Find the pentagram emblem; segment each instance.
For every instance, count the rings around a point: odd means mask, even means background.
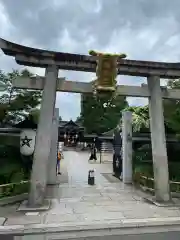
[[[26,146],[30,147],[30,142],[33,140],[31,139],[26,136],[22,139],[21,140],[22,142],[21,147]]]

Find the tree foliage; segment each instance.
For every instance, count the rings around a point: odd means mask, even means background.
[[[37,91],[18,89],[13,88],[12,81],[17,77],[29,77],[33,75],[26,69],[22,71],[13,70],[13,71],[9,73],[5,73],[0,70],[0,81],[6,85],[6,90],[0,93],[0,121],[1,127],[6,127],[4,126],[12,125],[24,119],[23,118],[28,116],[29,112],[40,104],[41,100],[41,91]],[[25,162],[22,161],[22,157],[20,154],[19,148],[15,146],[2,145],[2,141],[1,140],[0,151],[1,168],[0,173],[0,184],[5,183],[18,181],[24,179],[24,177],[28,176],[27,172],[27,161]]]
[[[34,122],[34,123],[38,124],[40,113],[40,109],[36,108],[34,108],[30,110],[28,118]]]
[[[179,135],[180,133],[180,100],[170,99],[165,99],[163,100],[164,114],[164,120],[165,128],[167,133],[170,132],[174,133],[174,132]],[[126,110],[132,111],[133,117],[133,130],[139,132],[139,131],[143,131],[145,129],[149,129],[150,125],[149,120],[149,106],[146,106],[142,107],[128,107]],[[173,80],[169,80],[167,84],[168,89],[180,89],[180,79],[177,79]]]
[[[97,96],[96,98],[91,94],[83,94],[82,96],[81,109],[81,115],[78,121],[82,123],[85,128],[87,133],[95,133],[100,134],[104,132],[106,132],[116,127],[121,117],[121,112],[124,108],[128,106],[128,104],[125,98],[126,97],[119,96],[119,95],[109,100],[109,96],[105,95],[101,96]]]
[[[34,123],[38,124],[40,113],[40,109],[38,108],[35,108],[31,109],[29,113],[28,118],[34,122]],[[62,117],[60,115],[59,117],[59,121],[62,121]]]
[[[149,124],[149,110],[148,106],[140,107],[134,107],[131,106],[124,109],[126,111],[131,111],[132,113],[132,121],[133,131],[136,132],[144,131],[148,129],[149,129],[150,125]]]
[[[28,77],[34,75],[31,73],[26,69],[22,71],[14,70],[9,73],[5,73],[0,70],[0,81],[1,81],[6,84],[7,88],[7,90],[1,94],[0,99],[0,120],[1,126],[4,125],[2,126],[9,124],[13,124],[22,120],[24,116],[28,116],[27,115],[31,109],[36,107],[40,104],[41,98],[41,91],[35,91],[23,89],[17,89],[13,88],[12,82],[14,78],[19,77]]]
[[[168,127],[170,128],[178,134],[180,134],[180,100],[170,99],[165,99],[164,102],[164,113],[165,121]],[[169,80],[167,85],[169,89],[180,89],[180,79],[177,79],[173,80]]]

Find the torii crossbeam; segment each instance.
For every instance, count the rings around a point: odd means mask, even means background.
[[[65,78],[58,78],[57,82],[57,86],[56,90],[62,92],[81,93],[79,94],[88,93],[92,93],[93,91],[93,87],[92,83],[73,81],[66,80]],[[23,77],[19,77],[15,79],[12,80],[13,87],[23,89],[28,89],[41,90],[44,88],[45,82],[45,77],[41,77],[37,76],[38,77],[31,77],[27,78]],[[142,84],[141,86],[137,86],[119,85],[117,87],[116,94],[119,95],[131,97],[150,97],[150,93],[147,84]],[[169,89],[165,86],[161,87],[161,92],[162,98],[169,99],[180,99],[180,90],[176,89]]]

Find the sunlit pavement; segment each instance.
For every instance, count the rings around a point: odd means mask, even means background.
[[[97,184],[104,183],[108,182],[107,181],[100,173],[111,173],[112,171],[112,162],[108,163],[100,164],[99,161],[99,153],[98,156],[97,163],[94,161],[88,161],[90,155],[86,152],[82,152],[68,151],[64,153],[65,157],[64,162],[61,164],[64,164],[68,172],[68,181],[69,185],[75,185],[79,183],[80,184],[85,186],[87,185],[88,175],[88,171],[91,170],[95,170],[95,180]],[[109,153],[109,158],[111,158],[111,156]]]
[[[54,198],[52,201],[51,209],[45,212],[38,212],[33,215],[27,215],[24,213],[16,212],[14,206],[9,207],[9,213],[5,216],[7,218],[4,224],[5,226],[16,225],[31,226],[35,224],[44,224],[49,225],[56,224],[56,226],[67,227],[88,226],[92,228],[100,226],[119,226],[123,227],[132,226],[161,225],[176,222],[180,222],[180,211],[178,207],[168,207],[164,208],[149,204],[143,200],[143,194],[135,189],[131,186],[126,186],[121,182],[117,180],[109,182],[101,173],[109,173],[109,179],[115,179],[111,176],[112,170],[112,163],[106,163],[102,164],[96,163],[89,163],[88,160],[89,154],[85,152],[65,151],[64,154],[64,158],[61,163],[61,168],[62,176],[58,177],[63,180],[60,185],[54,188]],[[88,170],[95,169],[95,185],[92,186],[88,185]]]
[[[142,194],[131,186],[126,186],[121,182],[117,181],[113,183],[105,179],[100,173],[112,173],[112,163],[98,164],[89,163],[88,160],[89,155],[85,152],[81,153],[70,151],[64,153],[65,157],[62,166],[64,163],[64,169],[67,169],[68,175],[68,183],[65,183],[59,186],[58,196],[54,203],[53,208],[48,213],[45,221],[49,223],[58,221],[61,222],[70,221],[90,222],[92,223],[96,221],[98,222],[114,220],[124,221],[127,219],[164,218],[162,217],[180,217],[180,212],[179,208],[160,208],[156,206],[148,204],[147,202],[143,201]],[[95,168],[95,186],[89,186],[87,182],[88,178],[88,171]]]

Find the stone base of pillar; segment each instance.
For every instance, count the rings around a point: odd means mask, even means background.
[[[49,199],[45,199],[42,205],[32,206],[34,207],[29,206],[28,204],[28,200],[26,200],[22,202],[17,210],[18,211],[30,212],[33,211],[33,212],[36,211],[42,211],[49,210],[51,205],[51,200]]]
[[[61,181],[57,179],[56,181],[50,182],[47,183],[47,187],[49,185],[58,185],[62,182]]]
[[[174,198],[173,200],[173,197],[170,201],[164,202],[165,201],[160,202],[156,200],[156,197],[148,197],[143,199],[145,200],[145,201],[155,205],[159,207],[175,207],[173,206],[179,207],[180,205],[180,199]]]

